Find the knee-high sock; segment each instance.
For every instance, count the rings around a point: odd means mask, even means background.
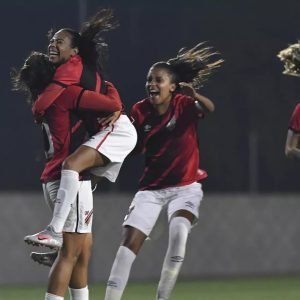
[[[124,246],[120,246],[115,258],[109,278],[106,289],[105,300],[120,300],[127,283],[132,265],[136,257],[136,256],[131,250]]]
[[[65,222],[71,209],[71,205],[75,202],[78,192],[80,184],[79,181],[79,176],[78,172],[71,170],[62,170],[61,177],[60,186],[58,190],[54,208],[53,217],[50,223],[53,227],[56,232],[62,232]]]
[[[58,296],[48,293],[46,293],[45,296],[45,300],[63,300],[64,298],[65,297]]]
[[[84,288],[79,289],[69,288],[69,292],[71,297],[69,298],[72,300],[89,300],[89,291],[87,286]]]
[[[169,240],[168,249],[164,261],[163,265],[160,279],[157,291],[157,300],[168,300],[174,287],[185,256],[186,244],[191,225],[190,221],[183,217],[174,217],[171,221],[169,227]]]

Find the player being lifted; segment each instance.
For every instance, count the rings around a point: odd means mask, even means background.
[[[97,176],[108,177],[111,181],[115,180],[125,157],[133,148],[136,142],[136,131],[127,116],[119,113],[122,108],[121,100],[117,91],[111,83],[103,80],[102,73],[103,56],[106,46],[102,38],[102,32],[111,28],[112,14],[111,10],[101,10],[84,25],[80,33],[68,28],[64,28],[51,35],[48,51],[49,57],[37,52],[31,54],[15,78],[16,89],[27,91],[31,99],[34,115],[37,121],[42,123],[49,139],[48,148],[49,156],[42,175],[43,187],[46,200],[54,210],[57,205],[56,196],[64,176],[60,178],[62,165],[65,171],[63,175],[73,174],[72,166],[77,163],[81,169],[75,176],[78,182],[74,196],[77,200],[69,199],[73,205],[67,205],[64,219],[61,224],[61,229],[53,236],[47,231],[24,238],[28,243],[47,245],[51,247],[61,247],[61,231],[63,231],[63,244],[56,262],[50,272],[48,287],[45,299],[62,299],[69,284],[72,299],[88,299],[87,277],[88,271],[88,265],[91,249],[91,226],[93,213],[91,185],[82,171],[88,168],[92,167]],[[102,117],[118,110],[118,118],[113,125],[100,126],[96,117]],[[83,123],[93,139],[80,146],[85,140],[79,137]],[[68,187],[64,187],[63,192],[67,192]],[[85,89],[96,90],[94,92]],[[84,162],[80,164],[82,157]],[[78,150],[73,152],[79,146]]]

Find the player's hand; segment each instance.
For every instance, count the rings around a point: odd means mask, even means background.
[[[180,82],[179,84],[180,88],[180,93],[182,93],[183,94],[191,97],[194,98],[196,94],[196,92],[192,85],[192,84],[184,82]]]
[[[114,124],[120,116],[121,115],[121,111],[118,111],[106,117],[101,118],[97,118],[98,123],[103,127],[110,126]]]

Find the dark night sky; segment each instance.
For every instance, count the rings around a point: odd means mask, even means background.
[[[148,69],[154,62],[175,56],[178,50],[184,46],[190,47],[201,41],[206,41],[221,53],[226,62],[220,70],[210,79],[201,92],[213,99],[216,105],[216,112],[205,119],[199,126],[201,161],[201,167],[208,170],[209,176],[205,183],[206,190],[212,192],[235,191],[247,192],[252,188],[262,192],[280,192],[299,191],[298,172],[300,165],[298,161],[288,161],[284,156],[284,147],[289,117],[300,96],[300,79],[282,75],[282,65],[276,56],[279,51],[300,38],[299,27],[300,1],[294,0],[280,1],[275,0],[257,1],[210,0],[202,1],[166,1],[162,0],[144,1],[99,1],[91,0],[86,2],[87,16],[92,16],[99,7],[112,7],[121,24],[120,28],[106,37],[110,47],[110,63],[109,68],[110,80],[116,84],[128,109],[134,103],[145,96],[144,83]],[[21,95],[11,92],[9,72],[11,68],[21,66],[25,57],[33,50],[45,51],[47,44],[46,33],[50,27],[79,27],[79,1],[72,0],[32,1],[3,0],[0,5],[1,47],[1,88],[2,114],[0,120],[1,150],[0,186],[1,190],[27,190],[40,189],[39,177],[43,164],[40,131],[33,123],[29,108]],[[136,162],[131,159],[126,162],[119,178],[118,187],[121,191],[135,190],[142,167],[142,159],[138,158]],[[249,142],[252,136],[258,142],[252,146],[253,152],[249,151]],[[249,163],[249,153],[257,153],[253,162]]]

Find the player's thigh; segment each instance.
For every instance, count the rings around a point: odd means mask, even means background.
[[[63,235],[63,245],[60,252],[61,252],[60,255],[69,259],[72,259],[76,263],[82,253],[88,234],[89,233],[79,233],[71,232],[73,233],[68,232],[64,232]]]
[[[67,169],[76,171],[79,173],[83,171],[92,167],[98,166],[102,166],[106,165],[109,161],[109,159],[100,153],[100,152],[93,148],[85,145],[81,145],[78,149],[67,158],[65,160],[63,164],[63,169]]]
[[[168,207],[168,217],[169,221],[176,212],[182,211],[186,211],[194,215],[195,217],[195,221],[197,221],[199,217],[199,212],[200,204],[203,198],[202,184],[196,182],[189,185],[184,186],[176,188],[176,192],[174,189],[174,195],[173,200],[170,201]]]
[[[164,204],[157,196],[157,191],[140,191],[136,193],[130,206],[127,214],[124,219],[123,226],[130,226],[135,228],[139,230],[147,236],[150,234],[158,218]]]
[[[79,233],[89,233],[92,231],[93,213],[93,195],[92,190],[91,183],[88,179],[87,181],[81,181],[80,184],[79,190],[77,195],[76,200],[72,206],[69,214],[65,223],[63,230],[64,232]]]
[[[135,129],[128,117],[125,115],[121,115],[114,125],[106,127],[94,135],[86,142],[83,145],[90,147],[98,151],[102,155],[107,158],[110,162],[115,163],[122,163],[135,146],[137,139],[137,134]]]

